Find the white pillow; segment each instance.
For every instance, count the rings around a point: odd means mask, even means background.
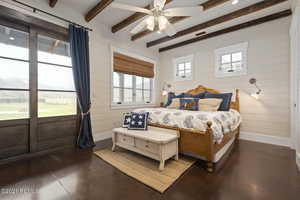
[[[224,99],[214,98],[207,98],[205,99],[199,99],[199,111],[218,111],[218,109],[220,106],[223,100]]]

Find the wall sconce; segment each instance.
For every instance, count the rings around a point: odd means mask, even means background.
[[[256,82],[257,84],[257,80],[255,78],[251,78],[249,81],[249,83],[253,85],[257,88],[257,92],[251,94],[252,97],[256,99],[259,99],[259,97],[262,91],[257,85]]]
[[[168,95],[169,91],[170,92],[172,85],[167,83],[164,83],[162,91],[162,95],[164,96]]]

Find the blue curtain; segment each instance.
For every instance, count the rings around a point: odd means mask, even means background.
[[[77,97],[81,112],[81,120],[80,131],[78,136],[77,145],[80,148],[87,148],[94,147],[95,145],[92,134],[91,120],[90,111],[91,106],[90,91],[90,76],[89,53],[89,42],[88,31],[82,28],[79,28],[71,24],[69,27],[70,47],[72,60],[73,72],[75,86]]]

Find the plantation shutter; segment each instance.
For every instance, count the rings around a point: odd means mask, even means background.
[[[118,72],[126,74],[135,75],[144,77],[153,78],[154,76],[154,64],[152,63],[141,60],[131,57],[118,53],[114,53],[114,72]]]

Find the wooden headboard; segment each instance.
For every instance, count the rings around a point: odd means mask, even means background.
[[[186,93],[195,95],[197,94],[206,92],[216,94],[217,94],[221,93],[217,90],[209,88],[207,88],[201,85],[198,86],[194,89],[192,89],[184,93]],[[231,101],[231,103],[230,108],[234,109],[238,111],[240,110],[239,101],[239,89],[236,89],[235,101]]]

